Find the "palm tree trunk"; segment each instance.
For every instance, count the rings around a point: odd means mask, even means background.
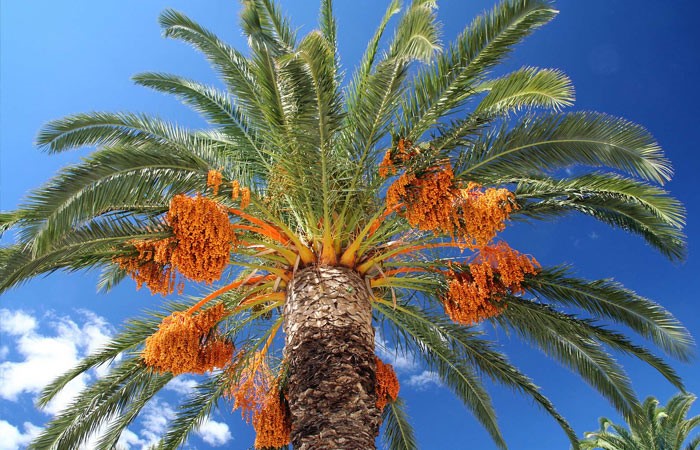
[[[380,420],[380,413],[376,405],[375,381],[376,371],[370,295],[362,277],[352,270],[341,267],[317,266],[298,271],[289,286],[285,308],[286,357],[290,365],[287,392],[292,424],[291,438],[295,450],[332,449],[365,450],[374,448]]]

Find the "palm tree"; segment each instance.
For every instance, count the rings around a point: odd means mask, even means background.
[[[666,406],[659,406],[659,401],[655,398],[650,396],[644,401],[640,414],[629,422],[629,430],[615,424],[610,420],[604,417],[600,419],[600,429],[596,432],[585,433],[585,438],[580,443],[582,449],[633,450],[694,450],[700,448],[700,435],[696,435],[684,448],[683,443],[688,439],[692,431],[700,425],[700,414],[687,420],[686,416],[696,398],[693,394],[681,392],[672,397]]]
[[[356,71],[345,83],[336,52],[336,27],[331,0],[321,0],[320,28],[299,39],[273,0],[244,0],[240,23],[251,47],[245,56],[178,11],[167,10],[159,17],[165,36],[184,41],[203,53],[224,81],[227,91],[169,74],[147,73],[135,76],[135,83],[174,95],[212,123],[208,130],[190,130],[147,115],[127,113],[79,114],[49,123],[38,135],[38,144],[52,154],[84,146],[98,147],[90,157],[60,172],[15,211],[2,213],[2,230],[16,229],[17,241],[0,252],[0,289],[7,289],[34,276],[59,270],[102,269],[100,287],[107,290],[128,277],[165,296],[197,282],[207,292],[196,297],[173,295],[161,310],[129,321],[110,344],[46,387],[38,403],[45,406],[71,379],[98,365],[113,361],[111,372],[84,390],[34,441],[31,448],[76,448],[100,428],[99,448],[111,448],[141,410],[176,374],[206,374],[194,393],[182,403],[159,447],[178,448],[223,398],[229,398],[256,427],[256,447],[373,449],[381,425],[388,448],[416,448],[392,367],[375,357],[375,328],[431,367],[488,431],[499,448],[505,447],[482,376],[524,394],[550,414],[578,447],[576,434],[529,378],[510,363],[477,324],[485,320],[514,334],[574,371],[629,418],[641,407],[626,374],[609,352],[617,351],[640,358],[682,390],[682,381],[668,364],[609,325],[622,324],[681,361],[688,359],[693,340],[676,319],[662,307],[612,281],[579,279],[566,266],[546,267],[495,238],[508,222],[552,219],[577,211],[638,235],[673,261],[684,256],[684,207],[659,186],[671,178],[671,166],[649,132],[625,120],[594,112],[560,112],[574,102],[571,82],[561,71],[526,67],[496,78],[490,75],[516,44],[557,14],[547,0],[506,0],[476,19],[447,48],[441,48],[434,0],[413,0],[400,15],[400,0],[392,0]],[[389,37],[388,24],[397,16],[395,31]],[[575,177],[561,174],[576,165]]]

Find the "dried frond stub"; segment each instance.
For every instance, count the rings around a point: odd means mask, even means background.
[[[279,448],[288,445],[291,441],[291,418],[285,401],[282,393],[279,389],[278,384],[276,381],[268,391],[263,402],[262,407],[253,414],[253,424],[256,434],[254,446],[258,449],[271,448]]]
[[[375,356],[376,366],[376,378],[375,391],[377,395],[377,399],[376,406],[381,410],[390,402],[395,401],[398,396],[400,387],[398,379],[392,365],[384,363],[382,360]]]
[[[231,360],[234,349],[233,343],[221,338],[213,328],[222,319],[228,314],[222,303],[193,315],[186,311],[178,311],[163,319],[157,332],[147,338],[142,356],[146,365],[160,372],[170,372],[176,375],[184,373],[196,373],[201,374],[219,368],[225,367]]]
[[[221,183],[222,185],[223,178],[222,174],[218,171],[213,169],[208,171],[207,180],[207,186],[211,188],[214,196],[218,195],[219,190]]]
[[[177,195],[171,200],[170,207],[166,219],[173,229],[176,245],[172,252],[172,264],[182,275],[191,280],[212,283],[220,278],[230,259],[230,253],[235,237],[226,209],[213,200],[201,196],[191,197],[183,195]]]

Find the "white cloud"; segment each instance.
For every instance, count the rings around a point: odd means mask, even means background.
[[[140,415],[142,424],[142,428],[139,433],[142,437],[144,442],[144,449],[157,443],[168,428],[168,424],[175,416],[175,412],[168,403],[155,398],[146,405]]]
[[[140,445],[142,449],[143,448],[147,448],[147,442],[139,438],[137,434],[126,428],[122,432],[116,446],[117,449],[121,449],[130,450],[132,446],[136,446]]]
[[[415,375],[411,376],[406,383],[409,386],[413,387],[417,389],[427,389],[431,384],[437,386],[443,386],[439,376],[436,372],[428,371],[423,371],[422,373]]]
[[[166,384],[165,388],[176,392],[183,395],[187,395],[193,392],[193,391],[198,384],[195,380],[182,376],[178,376]]]
[[[222,446],[229,442],[232,438],[228,425],[226,423],[214,421],[214,420],[209,419],[201,425],[197,431],[197,434],[208,444],[212,446]]]
[[[24,447],[39,434],[41,428],[36,426],[29,422],[24,422],[23,427],[25,432],[22,432],[16,427],[4,420],[0,420],[0,450],[17,450]]]
[[[408,371],[415,370],[418,365],[413,356],[399,350],[398,348],[391,350],[387,341],[378,333],[376,333],[375,342],[375,351],[382,360],[384,362],[392,365],[395,370],[404,371]]]
[[[3,361],[0,365],[0,398],[11,401],[18,401],[19,396],[25,394],[38,394],[44,387],[58,376],[72,368],[84,357],[104,344],[112,333],[112,329],[104,319],[88,311],[80,311],[81,325],[67,317],[57,317],[50,314],[41,319],[46,322],[53,331],[44,334],[40,332],[37,319],[26,312],[1,309],[0,314],[1,323],[0,331],[13,337],[12,344],[21,358],[16,361]],[[55,415],[69,403],[79,391],[85,387],[91,375],[82,374],[68,384],[56,398],[43,411]]]
[[[31,316],[21,311],[10,311],[6,309],[0,309],[0,332],[6,333],[13,336],[20,336],[28,333],[34,330],[37,325],[36,320]]]

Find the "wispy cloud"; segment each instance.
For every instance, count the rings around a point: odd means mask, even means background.
[[[24,447],[30,443],[32,439],[37,436],[41,429],[40,427],[36,426],[29,422],[23,422],[23,432],[5,420],[0,420],[0,450],[17,450]]]
[[[187,395],[193,392],[198,383],[194,380],[181,375],[173,379],[166,384],[165,389],[167,389],[183,395]]]
[[[419,390],[426,389],[432,385],[438,387],[443,386],[439,376],[436,372],[426,370],[419,374],[411,376],[406,383],[409,387],[410,386]]]
[[[411,371],[416,369],[418,365],[413,356],[402,351],[395,347],[394,348],[385,340],[381,334],[377,332],[375,340],[375,350],[380,358],[386,363],[390,364],[398,371]]]

